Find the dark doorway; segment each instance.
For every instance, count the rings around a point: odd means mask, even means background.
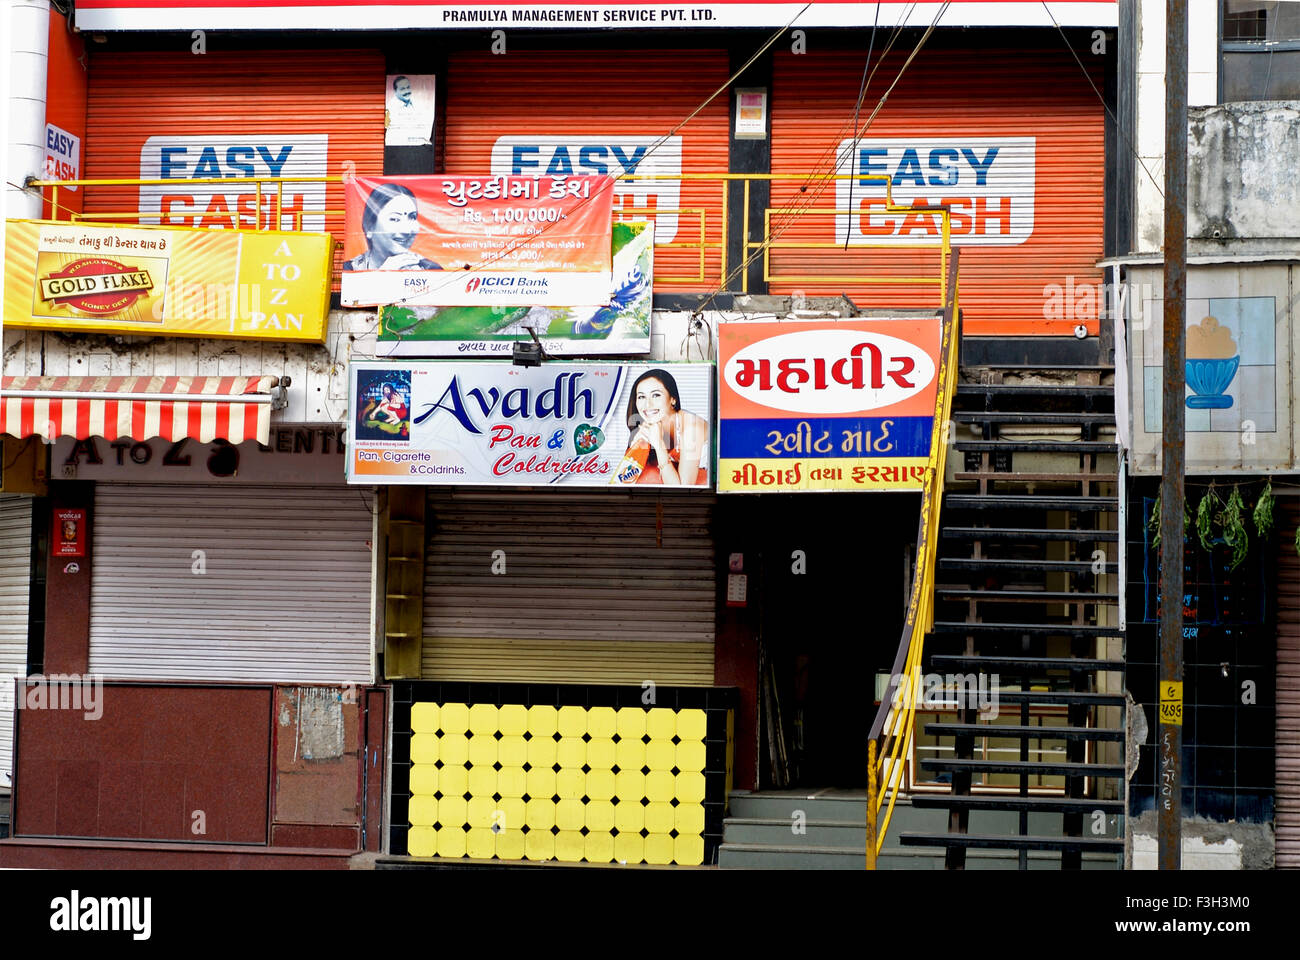
[[[875,677],[891,668],[904,620],[907,576],[915,546],[920,500],[918,493],[856,493],[766,496],[754,500],[755,537],[762,543],[759,589],[760,640],[765,665],[760,684],[760,750],[763,786],[865,787],[867,780],[867,736],[876,710]]]

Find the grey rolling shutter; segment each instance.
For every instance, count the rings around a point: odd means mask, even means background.
[[[424,679],[617,684],[713,685],[716,611],[716,577],[711,522],[713,496],[691,493],[537,491],[526,493],[429,488],[422,671]]]
[[[340,487],[129,485],[101,483],[96,487],[90,629],[90,670],[110,678],[279,681],[300,683],[363,682],[371,679],[371,588],[372,494],[368,489]]]
[[[29,601],[30,551],[32,531],[32,501],[30,497],[0,494],[0,790],[8,790],[11,785],[13,756],[14,678],[26,675]]]

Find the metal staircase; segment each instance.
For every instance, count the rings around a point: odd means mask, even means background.
[[[956,439],[941,507],[933,625],[925,642],[925,674],[944,678],[942,697],[921,706],[911,800],[914,807],[947,809],[948,833],[901,833],[902,846],[943,847],[948,869],[963,869],[968,849],[1015,850],[1020,870],[1057,856],[1062,869],[1123,866],[1124,745],[1122,632],[1118,627],[1119,490],[1113,438],[1113,386],[1102,384],[1109,367],[965,369],[958,385],[952,415]],[[973,811],[1010,813],[991,822],[1017,826],[994,833],[969,833]]]

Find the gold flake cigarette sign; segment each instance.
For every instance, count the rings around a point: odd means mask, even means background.
[[[32,310],[33,316],[77,318],[81,316],[105,316],[119,313],[144,301],[139,312],[149,315],[153,313],[152,306],[158,300],[153,276],[166,276],[167,260],[153,258],[128,264],[102,257],[80,258],[64,264],[58,254],[39,253],[37,261],[38,288]]]
[[[7,220],[4,325],[93,332],[323,342],[327,315],[333,244],[330,234],[199,230],[158,227],[127,227]]]

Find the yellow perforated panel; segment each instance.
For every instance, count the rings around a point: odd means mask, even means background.
[[[545,860],[697,865],[703,862],[706,712],[696,709],[581,707],[415,703],[412,709],[412,729],[408,849],[411,855],[478,859]]]

